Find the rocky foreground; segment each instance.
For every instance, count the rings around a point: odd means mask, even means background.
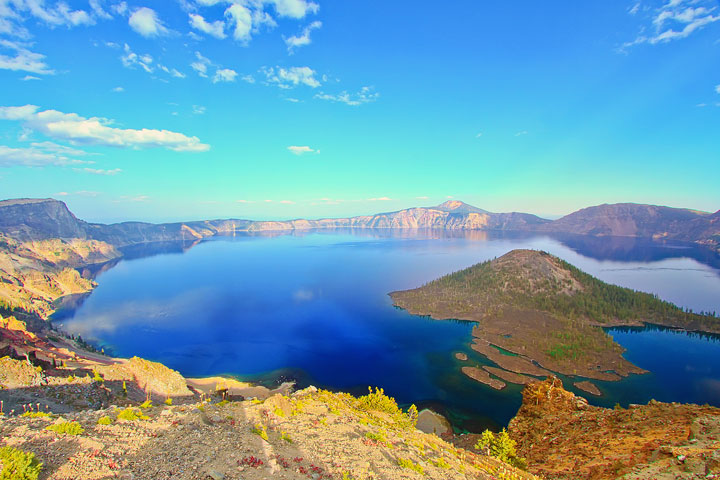
[[[140,359],[114,359],[82,350],[76,342],[62,339],[48,340],[26,331],[21,320],[4,318],[0,330],[5,357],[0,358],[0,465],[3,469],[2,447],[10,447],[34,456],[34,464],[43,463],[39,479],[249,479],[274,478],[297,479],[389,479],[412,478],[465,479],[576,479],[677,479],[720,478],[720,408],[658,403],[613,410],[589,406],[586,400],[564,390],[557,378],[530,382],[525,387],[522,406],[509,427],[509,440],[489,448],[477,446],[482,436],[425,433],[443,430],[442,418],[412,409],[404,412],[379,389],[361,397],[309,388],[293,392],[290,383],[273,390],[222,378],[190,380],[160,364]],[[527,471],[516,468],[526,462]]]
[[[659,480],[713,478],[720,478],[720,409],[714,407],[652,401],[647,405],[632,405],[628,408],[609,409],[590,406],[585,399],[564,390],[561,382],[554,377],[545,381],[529,384],[523,392],[523,405],[509,425],[510,436],[518,442],[518,453],[527,458],[529,470],[547,479],[652,479]]]

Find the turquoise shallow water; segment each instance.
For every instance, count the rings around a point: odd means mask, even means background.
[[[219,237],[192,246],[168,245],[146,246],[127,251],[125,259],[96,275],[99,286],[77,309],[61,311],[53,320],[60,326],[121,356],[136,355],[162,362],[188,376],[227,374],[268,382],[285,379],[358,393],[366,391],[368,385],[380,386],[404,404],[431,405],[447,413],[458,427],[474,430],[505,424],[520,406],[520,387],[510,386],[500,393],[463,376],[452,352],[465,351],[473,364],[490,363],[469,349],[471,323],[418,318],[392,306],[387,292],[419,286],[436,277],[503,254],[517,247],[548,250],[605,281],[655,293],[660,297],[697,310],[720,310],[720,258],[703,250],[618,239],[551,238],[542,236],[495,236],[483,233],[362,231],[311,233],[300,235]],[[611,334],[628,349],[627,358],[652,373],[613,383],[598,383],[605,396],[592,402],[607,405],[643,402],[651,398],[670,401],[690,401],[720,405],[720,343],[717,339],[659,330],[629,331],[611,330]]]

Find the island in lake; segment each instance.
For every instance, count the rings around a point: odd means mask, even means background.
[[[697,314],[660,299],[654,295],[608,284],[545,252],[530,250],[513,250],[503,256],[439,278],[419,288],[389,293],[394,303],[412,314],[430,316],[436,319],[457,319],[478,322],[472,331],[473,341],[471,348],[496,364],[500,368],[485,366],[481,368],[468,365],[462,367],[463,374],[497,389],[505,388],[506,383],[525,384],[538,377],[544,377],[554,373],[605,381],[615,381],[634,373],[646,373],[623,357],[624,350],[601,327],[642,325],[648,323],[691,331],[720,333],[720,319],[712,315]],[[601,394],[596,386],[587,380],[576,383],[575,387],[595,395]]]

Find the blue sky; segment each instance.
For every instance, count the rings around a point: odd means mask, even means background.
[[[0,197],[53,197],[65,201],[80,218],[101,221],[138,219],[154,221],[230,217],[267,219],[365,214],[460,199],[492,211],[521,211],[558,216],[589,205],[629,201],[716,211],[720,206],[720,6],[716,0],[679,0],[595,2],[463,1],[456,2],[279,0],[79,0],[63,2],[36,0],[0,0]]]

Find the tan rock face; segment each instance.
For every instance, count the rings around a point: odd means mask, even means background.
[[[167,367],[159,363],[146,360],[136,357],[131,357],[124,367],[135,379],[140,388],[148,392],[158,395],[171,397],[182,396],[191,396],[192,392],[188,388],[185,379],[178,372]]]
[[[518,453],[528,459],[529,471],[549,479],[564,480],[590,478],[599,480],[620,478],[633,479],[651,479],[702,478],[708,469],[714,468],[714,454],[720,447],[720,409],[695,405],[669,404],[652,401],[648,404],[627,409],[609,409],[591,406],[583,399],[565,390],[561,382],[553,377],[545,381],[530,384],[523,390],[523,404],[508,428],[510,435],[518,444]]]

